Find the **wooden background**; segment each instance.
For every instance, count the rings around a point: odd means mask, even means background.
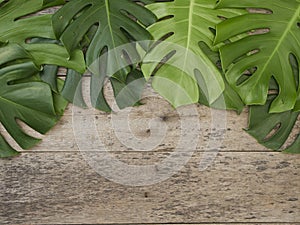
[[[180,119],[175,111],[163,100],[155,96],[149,97],[149,88],[145,95],[144,105],[133,109],[128,117],[132,133],[124,135],[133,135],[143,141],[156,131],[149,128],[148,122],[152,119],[168,127],[163,141],[152,152],[140,152],[125,146],[116,136],[111,124],[112,115],[92,110],[76,110],[76,119],[82,115],[81,127],[74,132],[73,109],[71,104],[59,124],[45,136],[37,134],[24,125],[26,131],[44,139],[39,145],[15,158],[0,160],[0,224],[154,224],[267,224],[300,224],[300,156],[277,153],[264,148],[242,130],[247,127],[247,111],[238,116],[233,112],[223,113],[227,123],[219,154],[206,171],[199,171],[199,163],[207,151],[207,142],[212,138],[220,137],[218,131],[211,128],[211,110],[203,106],[197,106],[200,123],[198,146],[190,160],[177,174],[162,182],[148,186],[126,186],[108,180],[96,172],[83,158],[82,153],[89,150],[81,146],[80,152],[78,146],[78,137],[86,135],[92,128],[84,122],[84,118],[93,118],[100,138],[115,158],[131,165],[146,165],[161,161],[169,155],[175,148],[179,138],[183,135],[180,130]],[[19,149],[13,141],[6,135],[12,145]],[[99,155],[104,154],[100,150],[92,153]],[[88,140],[88,146],[98,140]],[[295,129],[300,130],[299,122]],[[88,92],[87,83],[84,94]],[[1,126],[0,131],[6,133]]]
[[[247,127],[247,116],[246,111],[239,116],[232,112],[222,114],[226,116],[227,122],[224,139],[219,153],[210,167],[204,171],[199,171],[199,163],[207,150],[207,141],[219,135],[217,130],[211,129],[211,110],[203,106],[196,106],[201,126],[199,131],[200,136],[197,148],[189,162],[177,174],[162,182],[153,185],[137,187],[118,184],[108,180],[96,172],[83,158],[82,153],[90,149],[78,148],[78,136],[87,134],[92,128],[80,120],[83,125],[74,133],[74,118],[93,118],[99,137],[114,157],[132,165],[145,165],[161,161],[173,151],[181,134],[178,113],[163,100],[150,94],[149,89],[145,93],[144,105],[131,110],[128,118],[133,134],[142,140],[146,140],[153,131],[147,126],[151,118],[167,126],[167,131],[161,144],[151,152],[139,152],[125,146],[117,138],[111,125],[112,115],[97,111],[74,108],[70,105],[60,123],[45,136],[43,141],[31,151],[27,151],[15,158],[0,160],[0,224],[213,224],[299,224],[300,220],[300,156],[283,154],[269,151],[258,144],[241,129]],[[87,82],[85,82],[85,93],[89,92]],[[98,155],[104,153],[100,150],[93,152]],[[36,134],[24,126],[29,133]],[[10,138],[10,143],[16,146]],[[86,143],[88,147],[92,143]]]

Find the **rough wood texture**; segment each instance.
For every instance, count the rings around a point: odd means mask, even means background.
[[[182,134],[180,127],[180,119],[175,111],[165,102],[159,99],[148,99],[144,101],[145,105],[133,109],[129,115],[120,115],[122,119],[127,120],[131,130],[123,129],[121,125],[114,129],[111,122],[116,119],[112,115],[94,110],[89,110],[79,109],[76,113],[75,117],[72,116],[72,105],[67,109],[66,114],[52,130],[45,135],[41,135],[24,126],[26,131],[31,134],[44,140],[32,149],[35,151],[71,151],[78,150],[76,139],[79,136],[84,135],[89,131],[94,130],[102,141],[112,150],[118,151],[123,150],[128,150],[126,146],[122,145],[121,140],[117,137],[115,132],[122,132],[124,137],[134,136],[142,142],[148,140],[152,134],[158,131],[148,125],[151,120],[155,120],[158,126],[167,126],[167,131],[163,133],[164,137],[156,148],[150,150],[158,150],[171,149],[175,147],[178,139]],[[200,123],[199,136],[199,141],[197,147],[197,151],[204,151],[208,149],[208,141],[212,138],[219,138],[220,142],[220,151],[227,152],[254,152],[271,151],[261,145],[252,137],[243,130],[247,127],[247,111],[238,116],[235,112],[228,112],[223,114],[226,119],[226,125],[224,130],[216,130],[212,124],[211,117],[211,111],[215,111],[199,105],[196,109],[199,116],[196,120]],[[21,151],[23,150],[9,137],[4,129],[0,125],[0,131],[9,141],[12,146]],[[300,119],[292,136],[291,134],[290,142],[294,139],[300,127]],[[85,120],[93,120],[94,127],[89,126],[89,123],[85,123]],[[73,130],[77,127],[75,132]]]
[[[122,145],[116,136],[115,131],[112,126],[112,115],[95,111],[91,112],[82,110],[83,116],[76,116],[75,119],[82,120],[77,123],[82,123],[82,127],[74,132],[74,127],[73,118],[71,114],[71,109],[69,109],[64,117],[59,122],[57,126],[44,136],[36,134],[29,129],[25,129],[30,132],[35,136],[43,138],[43,141],[32,149],[35,151],[70,151],[79,150],[75,138],[86,133],[90,130],[95,128],[89,126],[83,122],[85,119],[92,118],[97,129],[100,138],[112,151],[127,150],[126,146]],[[223,133],[224,137],[223,139],[220,132],[211,127],[210,112],[206,107],[201,106],[197,108],[200,116],[199,118],[200,124],[199,134],[200,136],[197,151],[203,151],[207,149],[207,142],[210,138],[220,136],[221,146],[219,151],[243,151],[247,152],[260,151],[269,151],[259,144],[243,130],[247,125],[247,114],[245,113],[239,116],[232,112],[227,112],[227,126]],[[161,142],[158,147],[152,150],[158,150],[171,149],[176,147],[176,141],[181,136],[180,121],[175,112],[163,107],[155,111],[155,113],[151,112],[152,109],[148,104],[134,109],[128,121],[131,127],[131,131],[126,129],[122,130],[122,126],[117,128],[118,132],[124,132],[124,136],[134,135],[142,141],[149,138],[149,132],[155,132],[155,129],[150,129],[148,124],[151,119],[155,119],[160,126],[167,126],[168,130],[164,133],[165,137]],[[12,145],[19,150],[21,150],[8,135],[4,135],[9,138]],[[152,99],[146,102],[152,101],[152,106],[161,104],[161,102]],[[5,134],[5,130],[0,132]],[[125,116],[121,118],[127,119]]]
[[[131,130],[126,129],[122,126],[113,129],[112,122],[118,113],[108,114],[93,110],[76,109],[75,116],[71,105],[57,126],[44,137],[44,141],[33,149],[13,159],[0,160],[0,224],[144,224],[181,224],[213,224],[297,224],[300,220],[300,176],[300,156],[274,153],[264,148],[242,130],[247,126],[247,112],[239,116],[232,112],[226,114],[227,126],[223,131],[224,136],[218,157],[206,171],[199,171],[199,163],[208,150],[207,143],[210,138],[220,139],[220,132],[212,126],[212,111],[204,106],[196,107],[197,115],[187,114],[180,119],[196,118],[200,121],[198,145],[193,156],[183,169],[169,179],[150,186],[134,187],[126,186],[107,180],[88,165],[78,150],[78,140],[93,147],[96,152],[81,146],[82,153],[99,156],[105,152],[96,141],[100,139],[114,157],[130,165],[147,165],[160,162],[173,152],[181,135],[179,114],[164,101],[152,95],[144,100],[145,105],[135,108],[127,115],[120,115],[119,119],[128,119]],[[126,136],[130,135],[144,141],[157,132],[156,127],[163,127],[165,124],[167,128],[164,138],[160,144],[150,152],[140,152],[125,145],[116,135],[116,131]],[[115,171],[119,169],[100,160],[98,164]],[[97,135],[93,138],[88,139],[91,130]],[[31,130],[26,128],[29,132],[41,137]],[[148,125],[151,120],[156,126]],[[219,115],[225,117],[224,112]],[[168,171],[159,171],[163,174]],[[178,150],[184,152],[184,148]]]
[[[220,153],[213,164],[206,171],[200,172],[198,166],[201,155],[195,154],[188,164],[177,174],[165,181],[151,186],[137,187],[131,187],[117,184],[107,180],[92,170],[79,153],[29,153],[13,159],[0,161],[0,182],[1,186],[0,199],[0,218],[1,224],[9,223],[14,224],[83,223],[87,224],[94,223],[175,223],[182,222],[186,223],[213,222],[219,223],[226,222],[253,222],[257,223],[264,222],[276,223],[283,222],[295,223],[300,221],[300,191],[299,187],[300,179],[299,173],[300,165],[299,156],[286,155],[275,153]],[[118,153],[119,158],[132,164],[140,163],[143,153]],[[155,161],[148,152],[149,157],[145,162],[150,163]],[[160,153],[156,156],[160,159],[165,156]],[[118,168],[110,168],[114,170]]]
[[[166,132],[162,134],[164,137],[155,149],[150,150],[158,150],[173,149],[177,143],[176,141],[183,135],[180,125],[186,118],[193,117],[193,121],[199,123],[198,136],[199,141],[196,150],[199,151],[206,151],[209,147],[207,142],[211,139],[218,139],[220,144],[219,150],[225,152],[254,152],[271,151],[257,143],[255,139],[246,133],[243,129],[247,128],[248,113],[246,109],[241,115],[237,115],[235,112],[214,110],[204,106],[191,106],[185,107],[186,113],[181,117],[179,116],[180,110],[175,110],[164,100],[160,97],[148,86],[145,91],[142,101],[144,105],[132,108],[130,112],[125,113],[119,112],[112,114],[101,112],[90,107],[89,109],[80,109],[69,105],[64,116],[59,122],[57,126],[44,136],[33,131],[25,125],[23,126],[28,133],[43,139],[41,143],[32,149],[35,151],[71,151],[78,150],[78,144],[75,139],[83,135],[94,129],[97,134],[103,143],[109,146],[110,150],[118,151],[123,150],[128,150],[128,147],[122,145],[121,140],[116,136],[116,132],[123,133],[123,137],[132,137],[138,139],[142,142],[148,140],[151,135],[159,132],[159,128],[167,127]],[[89,86],[90,78],[85,76],[83,84],[84,96],[88,104],[89,101]],[[23,150],[12,140],[4,129],[0,123],[0,131],[8,140],[13,147],[21,151]],[[296,137],[300,129],[300,117],[289,140],[287,143],[291,143]],[[108,101],[110,105],[114,104],[111,87],[107,84],[106,91]],[[122,120],[129,124],[129,129],[119,126],[117,120]],[[155,127],[150,125],[151,121],[155,123]],[[114,121],[117,126],[115,127],[111,126]],[[92,119],[92,126],[87,122]],[[221,123],[221,128],[217,126]],[[97,140],[94,139],[95,145]]]

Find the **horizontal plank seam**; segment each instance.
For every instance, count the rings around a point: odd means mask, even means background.
[[[295,222],[291,223],[287,222],[255,222],[251,223],[247,222],[225,222],[221,223],[207,222],[197,222],[183,223],[178,222],[174,223],[105,223],[105,224],[106,225],[253,225],[251,224],[255,225],[259,224],[264,225],[280,225],[282,224],[287,225],[291,224],[292,225],[299,225],[300,223],[300,222]],[[104,225],[104,224],[99,224],[100,223],[94,224],[90,224],[89,222],[89,225]],[[65,224],[50,224],[53,225],[67,225]],[[71,224],[74,225],[83,225],[81,224]],[[48,224],[39,224],[42,225],[50,225]]]
[[[92,150],[94,151],[84,150],[23,150],[19,152],[23,154],[34,154],[39,153],[37,154],[48,153],[69,153],[88,152],[93,152],[97,153],[102,152],[108,152],[106,151],[100,151]],[[284,154],[286,153],[281,152],[271,151],[262,150],[264,151],[258,150],[244,151],[240,150],[232,150],[230,151],[226,150],[224,151],[220,151],[219,154],[226,153],[243,153],[247,154],[252,153],[265,153],[280,154]],[[143,153],[146,151],[135,151],[130,150],[126,151],[108,151],[111,153]],[[163,153],[167,151],[172,151],[168,149],[167,150],[163,150],[147,152],[145,153]],[[210,151],[195,151],[195,153],[207,153]],[[186,151],[182,151],[183,154]],[[176,151],[179,152],[181,151]]]

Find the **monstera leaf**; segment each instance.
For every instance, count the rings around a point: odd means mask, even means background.
[[[121,110],[127,107],[138,105],[145,87],[146,81],[141,71],[135,69],[130,72],[127,76],[125,82],[112,77],[109,80],[112,86],[116,103]],[[92,84],[92,90],[98,90],[98,93],[96,95],[92,95],[92,102],[96,102],[99,108],[103,111],[107,112],[111,112],[112,110],[110,106],[107,102],[103,89],[99,91],[98,87],[104,83],[104,77],[94,77],[94,81]],[[97,97],[94,100],[93,97]]]
[[[35,130],[43,134],[55,125],[65,105],[64,101],[59,96],[55,96],[55,101],[53,98],[50,87],[46,83],[33,80],[29,81],[37,74],[38,74],[40,69],[33,63],[32,58],[22,47],[16,44],[3,45],[3,42],[0,47],[0,122],[8,132],[23,149],[29,149],[41,140],[30,136],[24,132],[16,120],[22,121]],[[17,153],[5,140],[0,133],[0,157],[6,157],[15,155]],[[58,103],[54,106],[54,101]]]
[[[66,50],[66,49],[56,43],[43,42],[43,43],[30,41],[32,38],[55,39],[55,37],[51,23],[51,15],[38,15],[32,16],[31,14],[51,6],[64,4],[63,0],[44,1],[42,0],[16,0],[12,1],[2,1],[0,8],[0,41],[3,42],[17,43],[23,46],[35,58],[35,62],[40,65],[45,64],[54,64],[71,68],[83,73],[85,70],[85,65],[82,52],[78,51],[72,52],[71,58]]]
[[[51,28],[51,15],[40,15],[28,16],[43,9],[51,6],[63,4],[65,2],[62,0],[56,0],[49,3],[42,0],[14,0],[12,1],[3,1],[0,8],[0,28],[1,30],[0,35],[0,39],[2,42],[7,40],[20,43],[25,44],[27,39],[35,37],[54,38],[54,34]]]
[[[87,50],[87,64],[90,65],[97,59],[105,48],[109,51],[117,47],[128,43],[131,38],[134,40],[147,40],[151,39],[151,35],[145,30],[143,26],[138,23],[129,16],[132,15],[145,26],[147,26],[155,22],[156,20],[155,16],[148,10],[134,1],[132,0],[75,0],[69,2],[65,5],[57,12],[53,15],[53,25],[56,37],[59,38],[70,53],[76,49],[83,38],[94,25],[98,25],[98,28]]]
[[[300,134],[299,134],[293,144],[292,144],[287,148],[286,148],[284,152],[287,153],[296,154],[300,154]]]
[[[86,56],[86,61],[88,66],[97,63],[101,54],[105,53],[108,54],[107,61],[102,59],[101,69],[97,70],[92,70],[93,74],[91,81],[91,93],[92,105],[99,109],[104,110],[103,105],[100,100],[103,86],[104,78],[107,74],[107,67],[113,66],[119,69],[115,73],[108,76],[114,75],[120,82],[126,83],[126,78],[132,69],[126,65],[128,64],[125,58],[120,57],[114,54],[114,49],[123,45],[127,45],[128,55],[133,58],[138,57],[134,45],[129,44],[132,40],[137,41],[148,40],[152,38],[148,31],[145,28],[156,21],[156,17],[149,10],[132,0],[75,0],[69,2],[56,13],[53,15],[53,25],[56,36],[66,47],[70,54],[77,48],[84,38],[92,29],[96,31],[92,38],[87,49]],[[95,30],[95,24],[98,28]]]
[[[268,111],[272,102],[276,96],[274,95],[269,95],[267,103],[263,106],[251,106],[249,116],[249,126],[247,132],[251,135],[258,140],[258,142],[268,148],[275,150],[279,150],[284,144],[288,138],[295,124],[300,113],[298,112],[288,111],[280,113],[274,113],[270,114]],[[300,139],[300,136],[299,136],[291,146],[286,149],[286,152],[295,153],[300,153],[300,147],[299,143]],[[300,135],[300,130],[298,134]]]
[[[156,40],[165,40],[155,46],[144,59],[144,63],[142,69],[147,78],[154,74],[153,85],[154,89],[167,99],[170,103],[176,107],[187,104],[197,102],[199,98],[199,94],[197,80],[201,80],[200,89],[207,95],[205,96],[210,104],[217,100],[223,91],[225,86],[220,71],[199,46],[202,41],[212,49],[218,49],[213,47],[214,33],[214,29],[217,23],[221,22],[223,17],[228,18],[241,14],[241,11],[229,10],[214,10],[215,0],[193,0],[187,1],[177,0],[169,2],[162,2],[151,4],[147,7],[159,18],[158,22],[149,27],[149,30]],[[162,67],[158,59],[166,62]],[[158,70],[158,66],[161,66]]]
[[[199,103],[216,109],[229,110],[234,110],[239,114],[241,113],[245,105],[244,104],[239,96],[230,86],[225,78],[225,74],[222,71],[222,69],[220,65],[220,60],[219,53],[211,50],[206,44],[202,43],[201,42],[200,46],[203,51],[207,56],[217,67],[222,75],[223,80],[225,85],[225,89],[221,96],[215,101],[213,103],[209,103],[207,98],[207,90],[206,93],[202,93],[203,91],[200,87],[199,90],[200,94],[199,99]],[[199,84],[203,81],[199,80],[198,82]]]
[[[217,5],[217,9],[256,8],[247,14],[228,19],[217,25],[217,31],[215,43],[222,42],[243,33],[247,33],[243,37],[229,43],[221,48],[220,51],[223,69],[226,71],[226,77],[230,84],[239,94],[244,102],[248,105],[264,105],[267,99],[269,82],[272,76],[279,85],[280,92],[272,102],[269,112],[282,112],[294,109],[299,111],[299,97],[300,91],[297,90],[296,83],[299,78],[299,73],[296,81],[293,75],[292,67],[289,59],[291,54],[296,58],[299,65],[300,53],[300,30],[299,26],[300,16],[300,3],[296,0],[274,0],[270,1],[250,0],[237,1],[235,0],[220,0]],[[251,76],[245,77],[242,73],[248,69],[255,71]],[[298,95],[298,104],[296,102]]]
[[[292,110],[280,113],[269,113],[270,106],[273,100],[277,97],[280,92],[279,87],[276,81],[272,78],[269,85],[269,93],[267,104],[260,106],[251,106],[249,116],[249,126],[247,130],[248,133],[258,140],[258,142],[267,147],[274,150],[279,150],[284,144],[289,137],[292,130],[300,114],[299,112],[292,111]],[[289,146],[284,151],[288,153],[300,153],[300,130],[298,130],[298,138],[295,139],[294,143]],[[297,80],[299,74],[299,69],[297,64],[297,60],[293,57],[290,57],[290,61],[292,66],[295,80]],[[300,87],[298,80],[296,84],[299,89],[299,85]]]

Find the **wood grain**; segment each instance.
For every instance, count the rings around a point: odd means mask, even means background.
[[[20,156],[12,159],[0,160],[0,224],[152,224],[270,224],[300,224],[300,187],[299,175],[300,163],[300,156],[275,153],[261,146],[243,130],[247,125],[247,110],[238,116],[235,112],[227,112],[209,109],[204,106],[187,106],[196,109],[197,115],[187,114],[180,118],[178,112],[148,88],[145,93],[144,105],[132,109],[129,114],[121,115],[117,118],[128,120],[130,131],[122,126],[113,129],[112,123],[117,113],[109,114],[90,109],[86,110],[75,108],[70,105],[58,125],[45,136],[36,133],[23,124],[24,129],[34,135],[45,139],[31,151],[26,151]],[[103,146],[96,143],[100,140],[115,158],[130,165],[146,165],[160,162],[175,149],[179,138],[185,135],[180,130],[180,121],[193,118],[200,121],[198,145],[190,162],[179,172],[167,180],[150,186],[134,187],[126,186],[112,182],[101,176],[87,164],[81,153],[100,155],[105,153]],[[124,144],[116,134],[118,132],[126,136],[132,135],[143,142],[158,131],[148,123],[155,120],[157,127],[167,126],[162,142],[150,152],[141,152]],[[209,149],[207,143],[211,139],[221,139],[220,152],[213,165],[203,172],[199,171],[199,162]],[[221,132],[212,126],[212,114],[215,112],[226,119],[226,128]],[[94,147],[95,152],[79,145],[78,140]],[[92,139],[86,139],[91,130],[97,135]],[[83,92],[88,96],[87,83]],[[10,144],[19,149],[13,141],[9,139]],[[110,166],[104,161],[99,161],[105,166]],[[294,131],[299,130],[299,121]],[[108,86],[107,93],[112,93]],[[1,133],[6,133],[0,126]],[[88,121],[92,120],[92,127]],[[184,152],[185,148],[178,151]],[[111,104],[112,98],[108,98]]]
[[[198,122],[200,127],[198,130],[199,140],[196,151],[205,151],[209,149],[208,142],[212,139],[218,139],[220,144],[219,150],[225,152],[240,151],[244,152],[263,151],[271,152],[268,149],[257,143],[255,139],[246,133],[243,129],[247,128],[248,118],[248,113],[246,108],[240,116],[232,111],[224,111],[211,109],[207,107],[198,105],[193,105],[185,107],[186,113],[181,117],[179,116],[180,110],[176,110],[168,103],[152,90],[148,84],[143,95],[142,106],[131,108],[130,112],[123,114],[125,110],[111,114],[98,111],[92,108],[91,106],[87,109],[82,109],[69,105],[64,116],[59,122],[57,126],[45,135],[41,135],[33,131],[23,124],[24,129],[32,135],[44,139],[41,143],[30,150],[37,151],[71,151],[78,150],[78,144],[76,140],[79,136],[83,136],[94,128],[94,132],[98,133],[93,142],[100,140],[113,151],[128,150],[128,147],[123,145],[121,140],[117,137],[116,133],[122,133],[126,138],[131,136],[142,141],[147,141],[151,135],[159,133],[159,127],[167,127],[166,131],[163,135],[163,138],[155,149],[150,149],[158,151],[175,148],[178,140],[182,135],[181,123],[192,116],[194,117],[193,121]],[[87,103],[89,103],[89,87],[90,77],[85,77],[83,81],[83,93]],[[106,85],[105,90],[109,104],[113,106],[114,104],[111,86]],[[294,129],[294,130],[287,143],[291,143],[296,138],[300,128],[300,117]],[[113,122],[117,123],[115,118],[127,121],[130,129],[126,129],[122,126],[112,127]],[[21,151],[22,150],[7,134],[1,125],[0,130],[9,141],[12,146]],[[218,128],[218,125],[224,121],[223,128]],[[92,126],[85,121],[93,120]],[[157,124],[153,127],[150,126],[151,121]]]
[[[83,116],[77,116],[74,118],[83,121],[90,118],[94,119],[94,124],[97,128],[89,127],[82,122],[82,127],[75,130],[75,125],[73,121],[74,117],[67,115],[63,117],[54,128],[45,135],[41,135],[24,126],[27,133],[43,139],[41,143],[31,149],[31,151],[73,151],[78,149],[76,137],[83,135],[92,129],[98,132],[98,138],[113,150],[127,150],[126,146],[122,145],[115,132],[124,132],[124,136],[131,135],[145,142],[149,137],[149,133],[155,132],[155,129],[150,129],[148,124],[152,119],[157,120],[161,126],[167,126],[167,130],[158,147],[152,150],[162,150],[176,148],[176,141],[182,134],[180,127],[180,121],[174,113],[168,113],[167,110],[156,111],[156,116],[148,109],[148,104],[143,107],[135,108],[128,120],[131,127],[131,131],[127,129],[122,130],[122,126],[115,129],[112,126],[112,115],[94,111],[96,112],[91,113],[83,111]],[[210,115],[210,111],[202,106],[198,107],[200,124],[199,135],[199,142],[197,147],[197,151],[204,151],[208,149],[208,142],[210,138],[219,137],[221,142],[220,151],[242,151],[246,152],[261,151],[270,151],[259,144],[249,135],[243,130],[247,125],[247,114],[237,115],[233,112],[227,112],[227,122],[226,129],[220,135],[220,130],[216,130],[211,126]],[[23,151],[9,136],[5,130],[0,128],[1,132],[9,141],[11,145],[20,151]],[[153,104],[160,103],[154,100]],[[72,112],[68,111],[67,114]]]
[[[299,156],[288,155],[276,153],[220,153],[212,165],[205,171],[200,172],[198,168],[201,157],[201,153],[196,153],[185,167],[175,175],[165,181],[151,186],[135,187],[125,186],[109,181],[95,172],[86,162],[79,153],[62,153],[28,153],[16,158],[0,161],[0,218],[1,224],[75,224],[152,223],[227,223],[231,222],[242,223],[259,223],[263,222],[276,223],[295,223],[300,222],[300,178],[299,174],[300,164]],[[118,159],[130,164],[153,163],[163,159],[166,155],[162,153],[124,153],[115,154]],[[102,152],[93,153],[99,156]],[[112,167],[112,171],[116,169]]]

